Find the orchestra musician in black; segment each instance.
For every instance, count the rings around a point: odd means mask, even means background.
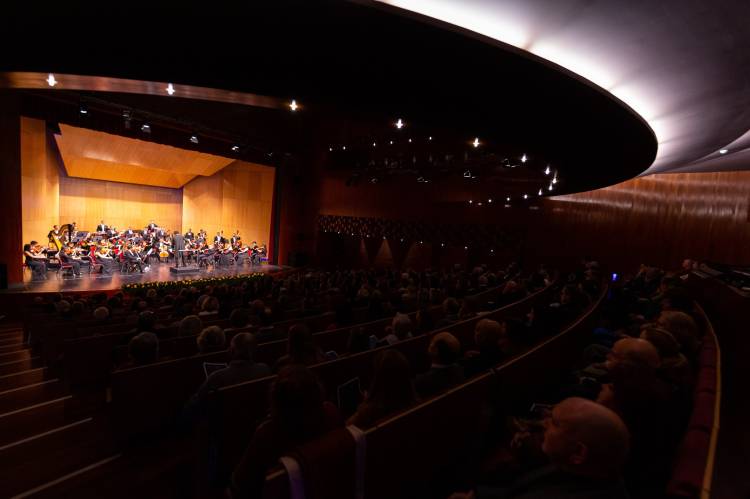
[[[58,253],[58,257],[61,263],[71,266],[72,270],[76,277],[81,277],[81,265],[80,260],[73,257],[71,247],[65,247]]]
[[[217,232],[215,237],[213,241],[215,245],[223,244],[225,240],[224,239],[221,232]]]
[[[108,227],[104,222],[104,220],[101,220],[100,224],[98,224],[96,228],[96,232],[101,233],[107,232],[109,228]]]
[[[175,267],[179,267],[181,260],[183,268],[185,265],[184,255],[185,245],[185,240],[179,231],[175,231],[172,237],[172,249],[174,253],[175,261]]]
[[[23,248],[24,253],[25,263],[32,271],[32,279],[41,280],[46,280],[47,278],[46,271],[47,273],[46,257],[36,252],[38,244],[36,241],[31,241],[31,243],[25,244]]]
[[[187,241],[192,241],[196,238],[195,237],[190,227],[186,233],[185,231],[184,238]]]
[[[131,245],[128,245],[126,250],[124,256],[128,264],[137,266],[142,274],[144,271],[144,264],[142,258],[136,253]]]

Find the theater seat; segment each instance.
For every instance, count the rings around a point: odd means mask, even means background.
[[[707,367],[700,370],[697,376],[695,391],[696,394],[705,392],[710,393],[715,393],[716,389],[716,383],[717,373],[715,368],[711,367]]]
[[[672,476],[667,488],[667,496],[671,498],[698,498],[702,489],[705,468],[710,446],[710,433],[702,429],[689,429],[678,452]]]
[[[693,411],[689,422],[688,429],[700,429],[710,433],[714,424],[714,415],[716,396],[714,392],[700,392],[695,395],[693,403]]]

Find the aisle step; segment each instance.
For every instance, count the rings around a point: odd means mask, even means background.
[[[0,375],[12,374],[30,370],[33,369],[42,367],[44,362],[38,357],[31,357],[26,359],[4,362],[0,358]]]
[[[38,404],[61,397],[65,395],[65,386],[58,378],[49,380],[22,387],[12,389],[0,392],[0,414],[20,409],[26,406]]]
[[[31,353],[30,349],[25,349],[21,348],[21,349],[5,352],[0,351],[0,364],[14,361],[23,360],[31,358]]]
[[[47,375],[47,367],[40,367],[10,374],[0,375],[0,391],[3,391],[28,385],[44,381]]]
[[[7,353],[29,348],[27,344],[23,343],[11,343],[13,344],[9,344],[1,346],[0,347],[0,353]]]
[[[44,432],[56,427],[64,425],[69,422],[66,416],[66,405],[70,404],[72,396],[69,395],[22,407],[0,414],[0,445],[4,445],[17,440],[23,439],[32,435]]]

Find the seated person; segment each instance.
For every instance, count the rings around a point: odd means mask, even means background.
[[[70,248],[64,248],[59,252],[58,257],[62,264],[71,265],[72,270],[75,275],[79,277],[81,276],[81,263],[73,257]]]
[[[196,315],[188,315],[183,318],[179,321],[178,330],[178,336],[194,336],[200,334],[203,328],[201,319]]]
[[[457,362],[461,354],[461,344],[451,333],[441,332],[432,337],[428,350],[432,365],[428,371],[417,376],[415,382],[415,387],[421,398],[427,398],[438,394],[464,381],[464,374],[463,369]]]
[[[210,326],[203,329],[197,339],[198,351],[203,354],[213,352],[225,350],[225,344],[226,340],[224,332],[222,328],[218,326]]]
[[[315,345],[313,336],[308,326],[303,323],[299,323],[291,326],[288,331],[287,348],[287,354],[279,359],[274,366],[274,371],[277,372],[286,365],[296,364],[307,365],[312,365],[323,362],[327,360],[322,351]]]
[[[379,353],[375,358],[373,379],[369,390],[365,394],[365,398],[356,411],[348,420],[347,424],[356,426],[363,430],[372,427],[379,421],[415,404],[418,400],[412,381],[409,362],[401,352],[393,349],[388,349]]]
[[[32,278],[37,279],[47,279],[46,272],[47,272],[46,257],[36,253],[33,249],[32,244],[25,244],[23,248],[24,252],[25,263],[32,270]]]
[[[438,321],[436,325],[438,329],[447,327],[451,325],[459,320],[458,315],[460,310],[460,306],[458,302],[455,298],[449,297],[444,300],[442,304],[444,314],[443,318]]]
[[[335,406],[324,399],[322,389],[314,373],[304,366],[294,365],[283,368],[270,388],[270,416],[258,426],[239,463],[232,474],[230,488],[232,498],[261,497],[266,474],[270,468],[276,464],[279,458],[298,446],[317,437],[342,426],[342,421]]]
[[[230,327],[225,329],[225,334],[238,330],[243,329],[249,326],[249,311],[244,308],[236,308],[231,311],[229,319],[230,323]]]
[[[144,271],[144,264],[142,258],[138,254],[133,248],[132,246],[128,245],[126,250],[123,255],[128,265],[137,267],[142,274]]]
[[[412,337],[412,333],[411,333],[413,326],[411,320],[407,314],[397,313],[392,320],[391,326],[388,330],[388,334],[379,342],[379,345],[391,345]]]
[[[474,338],[478,350],[468,351],[462,362],[467,377],[472,377],[496,366],[503,360],[504,356],[501,347],[501,342],[504,336],[501,324],[496,321],[489,319],[482,319],[476,323]]]
[[[100,252],[95,255],[95,260],[92,260],[92,263],[98,263],[102,268],[102,273],[107,275],[112,274],[115,262],[113,257],[109,256],[108,252],[106,248],[100,248]]]
[[[452,494],[449,499],[538,499],[546,498],[625,499],[629,497],[622,478],[622,472],[629,450],[629,432],[622,420],[615,412],[597,403],[579,398],[568,398],[556,405],[551,414],[545,421],[544,437],[541,449],[550,464],[517,477],[504,487],[490,487],[479,485],[471,492]]]
[[[159,346],[159,342],[158,338],[154,333],[148,332],[141,332],[132,338],[128,344],[128,350],[129,356],[133,364],[137,366],[144,365],[156,362],[158,358]]]
[[[239,333],[232,338],[229,351],[231,360],[227,367],[211,373],[188,403],[188,410],[198,407],[203,403],[210,392],[223,387],[271,375],[271,371],[268,365],[254,362],[253,357],[257,347],[257,341],[252,333]]]

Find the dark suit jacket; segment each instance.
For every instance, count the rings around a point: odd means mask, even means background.
[[[415,387],[420,396],[423,398],[431,397],[459,384],[465,380],[463,369],[458,363],[445,366],[433,366],[426,372],[417,376],[415,383]]]
[[[175,234],[173,237],[173,249],[176,253],[176,251],[185,249],[184,238],[181,234]]]

